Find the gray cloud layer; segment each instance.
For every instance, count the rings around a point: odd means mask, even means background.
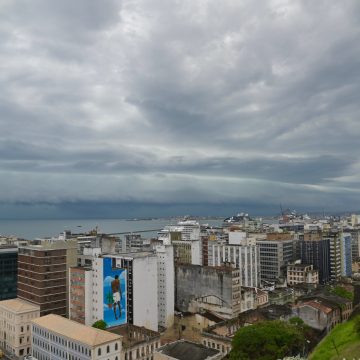
[[[256,204],[260,207],[281,202],[311,208],[349,209],[358,207],[360,175],[359,153],[360,35],[360,6],[357,0],[343,2],[278,0],[260,2],[229,0],[220,1],[110,0],[53,1],[43,0],[3,0],[0,4],[0,187],[0,201],[10,204],[20,202],[145,202],[151,204],[221,203]]]

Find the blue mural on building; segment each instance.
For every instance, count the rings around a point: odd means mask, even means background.
[[[104,313],[103,318],[109,327],[121,325],[127,323],[127,310],[126,283],[127,279],[126,274],[126,270],[124,269],[113,267],[112,260],[111,258],[104,258],[103,265],[103,293],[104,305],[103,303]]]

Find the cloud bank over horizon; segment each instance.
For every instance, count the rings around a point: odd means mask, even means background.
[[[258,4],[249,0],[199,1],[87,0],[50,2],[46,0],[3,0],[0,4],[1,23],[0,28],[0,217],[44,215],[63,216],[101,216],[109,212],[126,218],[126,209],[134,216],[156,216],[194,211],[217,215],[235,209],[265,213],[278,210],[279,203],[303,209],[335,211],[359,209],[360,186],[360,110],[360,3],[356,0],[343,2],[271,0]]]

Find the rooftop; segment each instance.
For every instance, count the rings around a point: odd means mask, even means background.
[[[16,298],[17,299],[12,299],[0,301],[0,307],[1,307],[9,311],[16,313],[25,313],[33,311],[40,311],[40,307],[29,302]]]
[[[112,258],[129,259],[140,258],[153,257],[155,256],[156,258],[156,254],[152,251],[140,251],[138,252],[128,252],[112,254],[104,254],[101,256],[105,258],[108,257]]]
[[[327,314],[331,312],[332,312],[333,309],[318,301],[314,301],[310,300],[312,301],[305,302],[298,306],[301,307],[306,306],[310,306],[312,307],[320,310]]]
[[[160,339],[160,333],[146,328],[137,326],[132,324],[124,324],[124,325],[108,328],[107,332],[108,331],[114,334],[121,335],[122,337],[122,343],[124,348],[130,348],[139,344],[151,341],[155,341]]]
[[[203,360],[210,359],[214,356],[219,354],[218,350],[208,348],[200,344],[194,343],[184,340],[178,340],[180,341],[173,342],[161,347],[156,351],[158,352],[171,357],[175,359],[182,360]]]
[[[37,325],[44,328],[49,331],[56,333],[61,336],[72,339],[90,346],[96,346],[104,344],[113,341],[120,340],[123,338],[110,332],[83,325],[74,321],[70,320],[58,315],[50,314],[31,321]]]

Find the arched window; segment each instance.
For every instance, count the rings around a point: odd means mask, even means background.
[[[118,350],[118,343],[115,343],[115,350]]]
[[[110,346],[108,344],[107,349],[107,353],[111,352],[110,351]]]

